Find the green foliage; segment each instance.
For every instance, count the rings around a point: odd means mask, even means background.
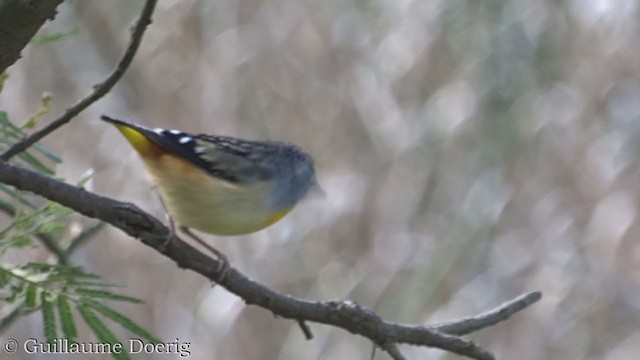
[[[103,289],[112,285],[100,281],[98,275],[84,272],[82,268],[54,264],[34,263],[29,263],[20,267],[12,268],[5,266],[0,266],[0,279],[2,296],[1,300],[10,303],[23,303],[27,309],[39,309],[42,313],[44,333],[45,338],[50,342],[59,338],[59,330],[62,329],[62,335],[70,341],[75,341],[77,337],[77,327],[73,314],[73,309],[79,312],[81,317],[100,341],[112,344],[121,342],[108,327],[103,320],[108,319],[135,334],[156,344],[161,341],[148,331],[114,308],[104,303],[105,300],[138,304],[143,302],[139,299]],[[127,354],[112,354],[117,359],[127,359]]]
[[[159,343],[162,341],[155,337],[146,330],[137,324],[132,321],[126,316],[117,311],[112,308],[108,307],[101,303],[92,299],[85,301],[86,306],[98,312],[102,315],[121,325],[123,327],[129,330],[129,331],[154,343]],[[141,300],[135,299],[138,303]]]
[[[54,171],[51,167],[46,165],[44,161],[52,162],[54,165],[61,162],[61,159],[56,155],[42,146],[38,144],[31,149],[22,153],[17,156],[18,160],[23,164],[33,169],[44,173],[48,175],[53,175]],[[19,127],[15,125],[10,121],[7,113],[0,110],[0,150],[4,151],[11,145],[27,136],[25,132],[26,127]],[[49,106],[45,96],[40,107],[31,118],[24,122],[26,126],[31,126],[41,116],[47,111],[43,110]]]
[[[76,185],[79,187],[84,187],[89,180],[93,177],[93,169],[89,169],[91,170],[86,171],[77,182]]]
[[[73,28],[68,30],[56,32],[48,34],[40,34],[33,37],[31,41],[32,44],[39,44],[57,41],[65,39],[78,33],[78,28]]]
[[[56,326],[54,305],[52,299],[50,298],[52,294],[48,292],[44,291],[41,294],[41,305],[43,317],[44,334],[46,339],[48,343],[54,343],[57,338],[57,331]]]
[[[78,310],[85,322],[90,328],[102,343],[114,344],[119,343],[118,339],[102,321],[98,318],[90,306],[80,306]],[[113,353],[113,357],[118,360],[123,359],[129,359],[128,353],[124,352],[119,353]]]
[[[101,298],[113,300],[120,301],[135,303],[142,303],[142,301],[136,298],[128,296],[118,294],[100,289],[79,288],[75,290],[80,294],[84,295],[88,297],[97,298]]]
[[[49,343],[64,337],[70,342],[78,341],[78,321],[84,321],[101,342],[113,344],[121,342],[110,328],[111,324],[119,326],[138,336],[157,343],[158,339],[128,317],[112,307],[111,303],[127,303],[140,304],[142,300],[115,291],[119,286],[102,280],[98,275],[86,272],[83,268],[69,265],[67,257],[81,241],[86,241],[87,234],[94,234],[97,226],[90,227],[87,231],[63,245],[59,239],[67,233],[67,216],[73,211],[56,203],[48,202],[0,183],[0,212],[11,217],[11,221],[0,226],[0,302],[5,302],[21,313],[40,312],[43,320],[43,336]],[[50,95],[45,95],[39,108],[19,127],[9,120],[8,114],[0,109],[0,152],[27,136],[27,131],[36,126],[39,118],[48,112],[51,100]],[[49,175],[55,175],[55,166],[61,162],[60,158],[39,144],[19,155],[13,160],[21,165]],[[9,253],[28,247],[37,247],[43,245],[58,257],[57,263],[44,263],[8,264],[2,260]],[[93,172],[88,170],[77,182],[77,186],[82,187],[91,179]],[[19,318],[16,311],[0,320],[0,326],[6,326],[12,321],[6,320]],[[115,353],[111,355],[117,359],[129,359],[127,352]]]
[[[38,119],[44,115],[49,112],[52,99],[52,95],[48,93],[44,93],[42,97],[41,105],[29,118],[23,125],[21,128],[24,129],[31,129],[35,127]]]
[[[50,202],[39,208],[33,211],[24,211],[17,207],[12,208],[14,215],[14,221],[7,225],[4,229],[0,230],[0,255],[3,255],[7,250],[18,247],[24,247],[34,245],[31,235],[58,233],[65,230],[66,226],[59,221],[72,212],[69,209],[61,206],[59,204]]]
[[[68,297],[65,295],[61,295],[58,298],[57,306],[58,304],[58,313],[60,321],[64,336],[72,341],[77,337],[77,328],[76,328]]]

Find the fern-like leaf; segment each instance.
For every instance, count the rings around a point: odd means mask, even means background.
[[[53,302],[49,298],[50,294],[44,290],[41,294],[42,311],[43,317],[44,333],[45,337],[49,343],[53,343],[57,337],[57,331],[56,327],[54,306]]]
[[[114,321],[133,333],[142,337],[154,343],[160,343],[161,340],[152,335],[146,330],[121,313],[101,303],[94,300],[88,300],[84,303],[94,310]]]
[[[116,344],[121,342],[118,339],[108,328],[96,315],[93,311],[92,308],[82,303],[78,308],[78,310],[86,324],[89,326],[99,340],[103,343]],[[130,358],[127,352],[123,350],[123,351],[117,353],[112,351],[112,356],[117,360],[127,360]]]
[[[36,157],[26,150],[25,152],[19,154],[18,157],[35,170],[39,171],[48,175],[55,175],[55,170],[54,170],[46,165]]]
[[[32,38],[31,43],[35,44],[39,44],[56,41],[62,40],[67,38],[78,33],[78,28],[75,27],[68,30],[61,31],[48,34],[37,35]]]
[[[25,299],[25,304],[27,308],[34,308],[38,306],[38,287],[34,285],[30,284],[32,285],[28,285],[26,292]]]
[[[9,284],[11,278],[10,277],[7,271],[0,271],[0,288],[3,288]]]
[[[102,287],[122,288],[126,287],[124,285],[112,283],[103,282],[91,281],[86,281],[71,279],[69,282],[70,285],[77,288],[81,288]]]
[[[99,298],[112,300],[119,301],[134,303],[143,303],[143,301],[134,297],[119,294],[104,290],[81,288],[77,288],[76,292],[81,295],[92,298]]]
[[[89,169],[84,173],[76,183],[76,186],[80,187],[84,187],[88,181],[89,181],[93,178],[94,172],[94,170],[93,169]]]
[[[68,299],[66,295],[60,295],[57,302],[58,312],[62,329],[65,337],[71,340],[75,340],[77,336],[77,329],[75,325]]]

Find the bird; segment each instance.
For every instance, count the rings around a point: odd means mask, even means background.
[[[244,235],[259,231],[279,221],[310,193],[324,193],[317,180],[313,157],[295,145],[286,142],[246,140],[234,137],[204,134],[195,134],[172,129],[150,128],[102,114],[101,120],[115,126],[137,153],[156,188],[169,219],[171,233],[175,235],[176,223],[180,230],[215,254],[224,266],[228,266],[228,258],[221,252],[206,243],[190,230],[193,229],[204,233],[222,236]]]

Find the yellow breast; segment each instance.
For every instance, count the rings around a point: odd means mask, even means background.
[[[270,206],[268,197],[270,188],[267,184],[263,184],[247,186],[237,185],[215,177],[179,158],[168,154],[155,158],[143,158],[148,171],[157,185],[169,213],[178,224],[204,232],[219,235],[240,235],[255,232],[275,223],[284,217],[293,207],[281,209],[274,209]]]

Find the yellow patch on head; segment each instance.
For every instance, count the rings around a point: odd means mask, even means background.
[[[143,157],[157,157],[165,152],[164,150],[155,144],[150,140],[141,132],[131,127],[119,124],[113,124],[122,134],[137,152]]]

